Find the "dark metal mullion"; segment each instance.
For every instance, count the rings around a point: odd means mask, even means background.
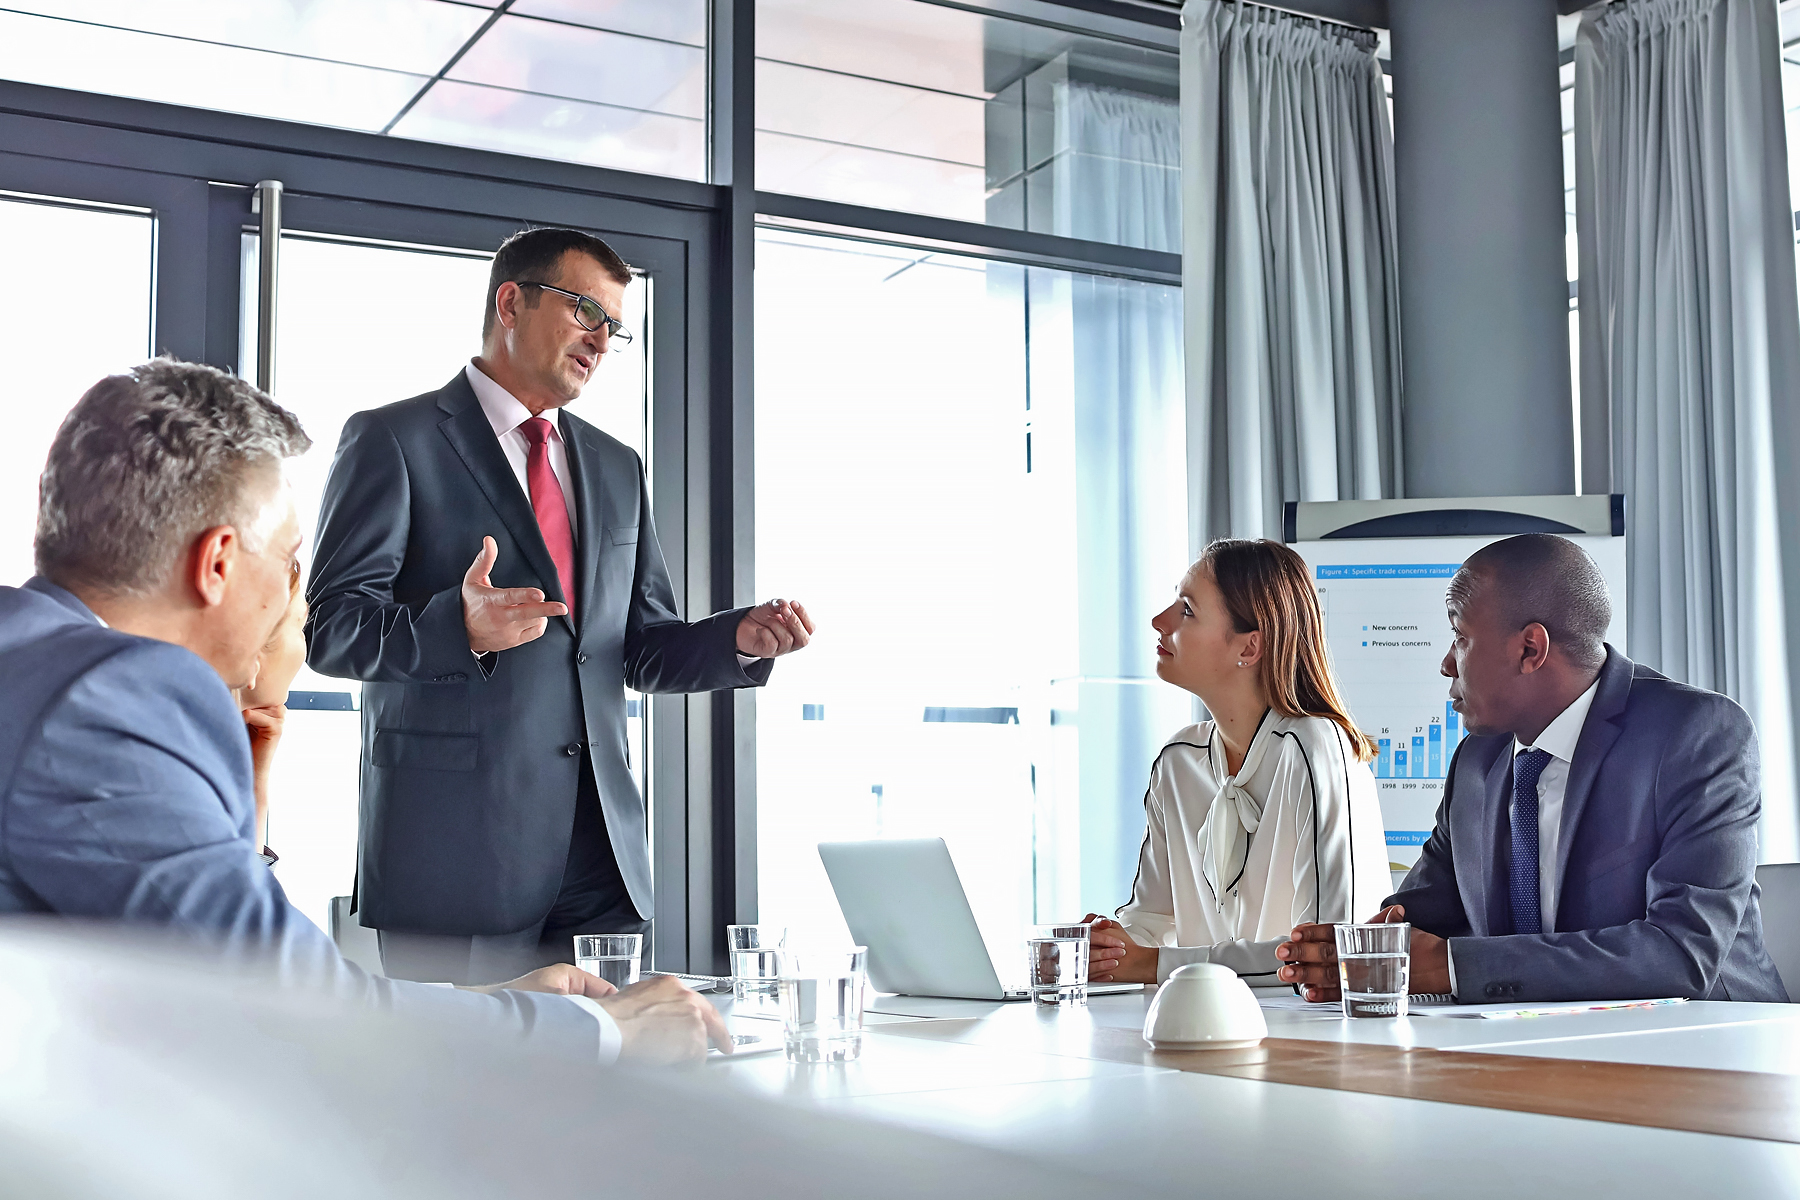
[[[1181,258],[1178,254],[956,220],[770,192],[758,192],[755,203],[757,213],[832,228],[819,231],[855,237],[857,231],[888,234],[918,246],[1010,261],[1174,283],[1180,283]]]
[[[754,186],[755,0],[712,0],[709,16],[709,177],[719,190],[706,321],[690,330],[698,349],[705,348],[705,385],[693,388],[688,429],[690,569],[686,592],[690,616],[747,605],[754,578],[754,509],[752,418],[753,281],[756,198]],[[753,692],[746,690],[691,697],[688,702],[688,945],[691,966],[701,970],[725,970],[724,925],[756,918],[755,713]]]

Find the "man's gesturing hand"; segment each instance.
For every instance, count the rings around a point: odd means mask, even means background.
[[[726,1053],[732,1053],[733,1041],[721,1015],[709,1002],[671,976],[659,976],[631,986],[599,1002],[617,1022],[622,1036],[621,1061],[665,1064],[701,1058],[706,1053],[708,1037]]]
[[[751,609],[741,620],[736,633],[737,651],[745,656],[772,658],[806,647],[815,628],[814,623],[800,603],[777,599]]]
[[[466,627],[471,649],[478,653],[505,650],[535,639],[544,633],[548,619],[566,614],[566,606],[558,602],[547,602],[542,591],[535,588],[495,588],[489,583],[489,574],[497,558],[497,545],[493,537],[483,537],[483,547],[465,575],[461,590]]]
[[[1307,1000],[1313,1002],[1336,1002],[1341,994],[1334,928],[1331,924],[1307,924],[1295,927],[1288,941],[1277,947],[1276,954],[1283,964],[1276,973],[1281,981],[1298,984]],[[1415,927],[1412,931],[1409,991],[1416,993],[1449,993],[1450,987],[1447,941]],[[1405,908],[1393,904],[1369,919],[1369,924],[1396,923],[1405,921]]]
[[[474,986],[463,989],[491,993],[502,989],[539,992],[564,995],[585,996],[596,1001],[615,994],[617,990],[612,984],[570,964],[552,964],[503,984]]]

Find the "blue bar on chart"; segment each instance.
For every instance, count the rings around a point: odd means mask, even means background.
[[[1402,743],[1402,748],[1398,748],[1393,751],[1393,768],[1395,777],[1407,777],[1409,773],[1407,767],[1407,752]]]
[[[1428,728],[1429,747],[1428,776],[1432,778],[1443,778],[1443,729],[1439,724],[1433,724]]]
[[[1387,738],[1381,738],[1377,740],[1378,748],[1378,755],[1375,773],[1377,778],[1393,778],[1392,751],[1391,740]]]
[[[1444,748],[1446,763],[1455,750],[1460,740],[1460,726],[1458,716],[1451,702],[1447,701],[1445,707],[1445,735]]]
[[[1424,737],[1415,735],[1412,739],[1412,753],[1411,762],[1413,768],[1411,774],[1414,778],[1426,778],[1425,772]]]

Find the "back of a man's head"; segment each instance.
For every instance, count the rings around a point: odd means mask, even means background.
[[[250,384],[210,366],[160,358],[96,383],[74,406],[55,436],[41,480],[35,547],[36,571],[61,587],[121,596],[142,595],[159,589],[201,531],[229,524],[252,545],[269,532],[253,526],[265,498],[255,482],[278,479],[281,459],[303,453],[311,444],[296,418]]]
[[[1469,557],[1452,586],[1452,592],[1493,598],[1495,615],[1510,633],[1537,622],[1549,632],[1551,644],[1576,668],[1595,670],[1606,661],[1605,637],[1611,621],[1611,604],[1603,575],[1591,557],[1575,543],[1555,534],[1524,534],[1490,544]]]

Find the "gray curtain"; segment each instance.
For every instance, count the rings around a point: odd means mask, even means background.
[[[1794,573],[1800,562],[1800,327],[1780,73],[1780,34],[1775,0],[1629,0],[1583,15],[1576,51],[1576,141],[1583,405],[1604,405],[1611,430],[1613,489],[1627,495],[1628,633],[1632,656],[1677,679],[1731,695],[1756,721],[1764,766],[1763,861],[1800,859],[1794,780],[1794,656],[1800,645]]]
[[[1399,493],[1401,376],[1391,128],[1373,38],[1250,4],[1187,0],[1181,40],[1185,333],[1190,483],[1197,546],[1217,536],[1280,536],[1282,502],[1392,497]]]

